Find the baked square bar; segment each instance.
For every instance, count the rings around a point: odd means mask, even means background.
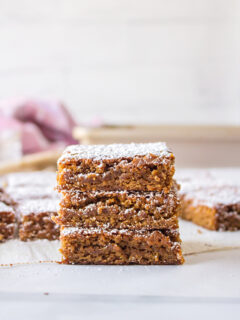
[[[176,174],[178,181],[181,185],[180,193],[182,205],[181,218],[191,221],[201,226],[211,230],[227,230],[232,231],[240,229],[240,172],[239,168],[211,168],[207,169],[183,169],[177,170]]]
[[[57,210],[58,200],[54,199],[40,199],[34,200],[25,200],[19,203],[17,207],[19,218],[19,234],[20,240],[25,241],[30,240],[43,239],[54,240],[59,238],[59,227],[52,221],[51,217],[57,214]]]
[[[184,261],[181,250],[179,235],[177,231],[164,230],[144,231],[115,230],[91,229],[70,228],[61,229],[61,250],[63,257],[63,263],[70,264],[101,264],[124,265],[129,264],[152,265],[182,264]]]
[[[182,190],[182,208],[181,217],[184,219],[189,220],[201,226],[211,230],[225,230],[234,231],[240,229],[240,186],[220,185],[212,185],[198,186],[190,190],[189,184],[186,191]]]
[[[178,228],[178,218],[180,202],[177,196],[175,188],[168,194],[157,192],[129,192],[123,191],[87,192],[83,193],[77,191],[73,192],[69,191],[62,192],[63,196],[58,212],[58,216],[54,217],[54,221],[58,224],[65,226],[71,226],[85,228],[93,227],[137,230],[144,229],[148,230],[159,229]]]
[[[117,190],[134,191],[164,191],[166,194],[171,189],[172,183],[172,177],[175,171],[174,164],[175,159],[173,153],[169,151],[165,143],[157,143],[135,144],[92,145],[75,145],[68,147],[58,161],[58,173],[57,177],[59,190],[66,189],[64,190],[77,189],[83,192],[88,191],[113,191]]]
[[[0,202],[0,242],[10,239],[14,237],[16,223],[16,219],[15,210],[10,206],[1,201]]]

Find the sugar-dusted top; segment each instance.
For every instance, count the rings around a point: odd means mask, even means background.
[[[0,202],[0,212],[14,212],[14,210],[12,208],[1,201]]]
[[[62,155],[58,161],[59,163],[67,159],[73,159],[77,160],[84,159],[93,159],[97,160],[122,158],[129,157],[142,156],[150,154],[155,154],[153,155],[164,157],[162,156],[167,156],[171,154],[165,142],[159,142],[157,143],[140,143],[120,144],[98,145],[74,145],[67,147]]]
[[[234,168],[228,167],[230,168],[212,168],[202,169],[198,168],[184,169],[176,169],[175,177],[180,184],[192,184],[196,187],[199,185],[212,184],[216,184],[221,185],[219,184],[236,185],[240,185],[240,168]]]
[[[220,184],[210,185],[212,186],[207,185],[200,187],[196,189],[188,190],[185,194],[185,199],[193,200],[192,201],[194,206],[195,205],[205,205],[211,207],[217,206],[220,205],[232,205],[239,204],[240,202],[240,186],[235,185],[226,185],[219,183]]]
[[[126,196],[129,198],[133,197],[134,198],[139,198],[143,197],[147,199],[154,199],[157,197],[163,197],[167,198],[178,195],[177,194],[177,184],[173,184],[168,194],[165,194],[162,190],[161,192],[155,191],[144,192],[134,191],[119,190],[115,191],[101,191],[97,190],[88,192],[86,193],[82,192],[79,190],[64,190],[64,194],[68,194],[70,198],[75,198],[88,199],[92,197],[105,197],[110,196],[108,197],[121,196]]]
[[[84,235],[95,234],[100,234],[104,232],[105,233],[110,235],[112,234],[116,234],[129,235],[133,236],[136,235],[140,235],[148,237],[150,233],[154,233],[155,231],[160,232],[160,231],[155,230],[151,231],[145,230],[138,230],[120,229],[114,229],[94,228],[88,228],[68,227],[64,227],[61,231],[61,235],[64,236],[70,235],[73,234],[80,234]],[[172,230],[171,232],[172,234],[177,233],[178,233],[178,230]]]
[[[58,203],[59,201],[55,199],[38,199],[36,200],[26,200],[19,204],[18,206],[18,210],[21,215],[38,214],[42,213],[46,213],[50,212],[54,213],[57,211]]]
[[[176,176],[178,181],[181,185],[180,194],[184,195],[184,199],[192,200],[193,205],[205,205],[211,207],[215,207],[221,205],[226,206],[224,205],[240,204],[240,168],[209,168],[207,169],[182,169],[176,171]]]
[[[34,171],[30,172],[21,172],[13,173],[9,174],[4,177],[5,183],[7,186],[12,187],[17,187],[26,185],[31,186],[35,186],[33,185],[40,186],[50,186],[54,187],[55,186],[56,178],[56,173],[52,171]]]
[[[21,200],[33,199],[52,198],[59,198],[59,196],[52,186],[36,185],[24,185],[22,186],[11,186],[6,188],[6,191],[9,196],[10,194],[11,199],[17,202]]]

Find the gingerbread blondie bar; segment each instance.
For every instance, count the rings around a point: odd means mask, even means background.
[[[240,229],[240,186],[220,185],[215,184],[199,187],[190,191],[188,186],[188,192],[182,191],[182,208],[181,215],[183,219],[189,220],[199,225],[211,230],[225,230],[234,231]]]
[[[17,207],[19,218],[19,234],[20,240],[25,241],[30,240],[43,239],[54,240],[59,238],[59,227],[52,221],[51,217],[57,214],[57,208],[58,200],[54,199],[30,199],[19,203]]]
[[[211,230],[228,230],[232,231],[240,229],[240,170],[237,168],[213,168],[209,169],[182,169],[177,171],[177,177],[178,181],[181,185],[180,194],[182,206],[181,215],[183,219],[189,220],[199,225]]]
[[[1,201],[0,202],[0,242],[13,238],[14,236],[16,224],[16,219],[15,210],[10,206]]]
[[[178,231],[174,230],[135,231],[123,230],[106,230],[97,228],[95,229],[83,229],[73,228],[62,228],[60,237],[62,246],[61,250],[63,257],[63,263],[72,264],[111,264],[115,265],[136,264],[146,265],[149,264],[157,265],[172,264],[182,264],[184,260],[181,252],[180,241]]]
[[[178,228],[179,200],[174,187],[169,194],[157,192],[144,192],[108,191],[103,192],[97,191],[93,192],[83,193],[76,191],[69,191],[63,192],[63,197],[58,212],[58,216],[54,217],[55,222],[61,225],[68,226],[72,226],[86,228],[92,227],[109,228],[136,230],[144,229],[149,230],[156,229],[171,228],[175,229]]]
[[[175,159],[173,153],[169,151],[165,143],[157,143],[135,144],[131,144],[95,145],[76,145],[68,147],[58,161],[58,173],[57,177],[59,190],[64,190],[77,189],[83,192],[88,191],[113,191],[117,190],[134,191],[164,191],[166,194],[171,189],[172,183],[172,177],[175,171],[174,164]]]

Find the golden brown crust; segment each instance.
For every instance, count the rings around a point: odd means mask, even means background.
[[[222,185],[224,186],[213,187],[205,186],[195,190],[190,188],[181,195],[181,217],[186,220],[192,221],[196,224],[211,230],[233,231],[240,230],[240,202],[238,196],[234,200],[234,191],[239,190],[239,187],[231,187]],[[221,196],[220,192],[224,194],[224,200]]]
[[[181,217],[186,220],[191,221],[198,225],[206,228],[210,230],[217,230],[216,215],[216,210],[205,205],[193,205],[193,201],[191,200],[185,200],[183,196],[182,198],[182,202],[181,206],[182,208],[181,213]]]
[[[225,205],[211,206],[204,204],[197,204],[191,199],[186,199],[183,195],[182,199],[181,208],[180,214],[183,219],[191,221],[198,225],[199,225],[210,230],[235,231],[240,229],[240,204],[233,204]]]
[[[239,170],[235,168],[226,168],[222,169],[183,169],[176,173],[181,184],[181,188],[180,192],[182,200],[182,211],[181,215],[184,219],[189,220],[199,225],[211,230],[227,230],[231,231],[240,230],[240,187],[238,179],[239,174]]]

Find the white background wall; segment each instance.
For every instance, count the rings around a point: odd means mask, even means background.
[[[240,124],[240,63],[240,0],[76,0],[0,0],[0,98],[25,95],[50,97],[54,96],[64,100],[80,121],[87,121],[98,115],[109,122],[174,123],[211,123]]]

